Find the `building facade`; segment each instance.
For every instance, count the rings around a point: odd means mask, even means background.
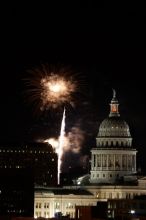
[[[142,220],[146,219],[146,196],[136,196],[132,199],[113,199],[108,200],[107,206],[108,204],[108,210],[107,215],[109,219],[122,220],[130,220],[135,219]]]
[[[70,217],[75,218],[76,211],[76,207],[79,206],[96,206],[98,201],[103,201],[105,202],[109,200],[122,199],[127,200],[132,199],[136,196],[141,196],[146,195],[146,179],[145,177],[138,179],[138,180],[137,184],[133,185],[106,185],[102,185],[70,186],[65,186],[62,188],[54,189],[50,188],[42,189],[37,188],[35,191],[34,208],[34,218],[43,217],[49,218],[54,217],[56,212],[62,212],[63,215],[70,215]]]
[[[31,172],[30,169],[26,169],[24,168],[22,169],[0,169],[0,219],[4,216],[10,217],[13,216],[33,216],[34,206],[34,188],[33,177]],[[5,218],[8,219],[10,218]]]
[[[80,206],[95,206],[96,204],[97,199],[89,191],[82,189],[72,188],[68,189],[62,188],[37,188],[35,191],[34,210],[34,217],[36,218],[41,217],[50,218],[55,217],[56,213],[60,213],[60,212],[65,216],[69,215],[71,218],[75,218],[75,208],[77,205]]]
[[[29,144],[25,144],[19,145],[17,144],[12,146],[11,144],[5,145],[0,146],[0,169],[6,169],[4,170],[11,169],[22,169],[27,168],[25,169],[30,169],[34,178],[34,184],[36,185],[49,186],[53,186],[57,185],[57,155],[54,151],[52,147],[52,146],[47,143],[27,143]]]

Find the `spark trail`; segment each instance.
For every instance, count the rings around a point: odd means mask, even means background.
[[[61,167],[62,160],[63,150],[64,144],[65,130],[65,108],[64,108],[62,120],[61,125],[61,127],[59,139],[58,156],[58,176],[57,174],[58,181],[58,185],[60,185],[60,181]]]

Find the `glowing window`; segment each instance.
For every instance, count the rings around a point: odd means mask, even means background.
[[[117,112],[117,106],[116,105],[112,105],[112,112]]]

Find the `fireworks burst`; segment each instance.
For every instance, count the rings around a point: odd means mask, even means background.
[[[28,88],[27,92],[29,100],[34,103],[37,109],[43,110],[54,109],[58,108],[59,106],[63,106],[67,104],[68,102],[72,107],[74,104],[74,98],[73,94],[75,94],[78,90],[79,89],[77,81],[75,79],[77,73],[73,73],[69,68],[55,67],[50,67],[46,65],[42,65],[41,67],[33,70],[29,71],[31,74],[29,78],[25,79],[27,88]]]
[[[48,106],[52,106],[54,108],[58,107],[58,105],[68,102],[70,102],[72,93],[75,91],[75,87],[76,87],[74,83],[70,80],[65,79],[65,77],[56,75],[56,74],[51,73],[51,75],[46,77],[42,78],[41,83],[42,88],[41,97],[43,106],[48,107]]]

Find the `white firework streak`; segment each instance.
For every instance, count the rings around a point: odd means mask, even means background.
[[[59,139],[58,155],[58,186],[60,183],[60,178],[61,168],[62,160],[63,150],[64,144],[65,130],[65,108],[64,108],[62,121],[61,123],[61,127]]]

